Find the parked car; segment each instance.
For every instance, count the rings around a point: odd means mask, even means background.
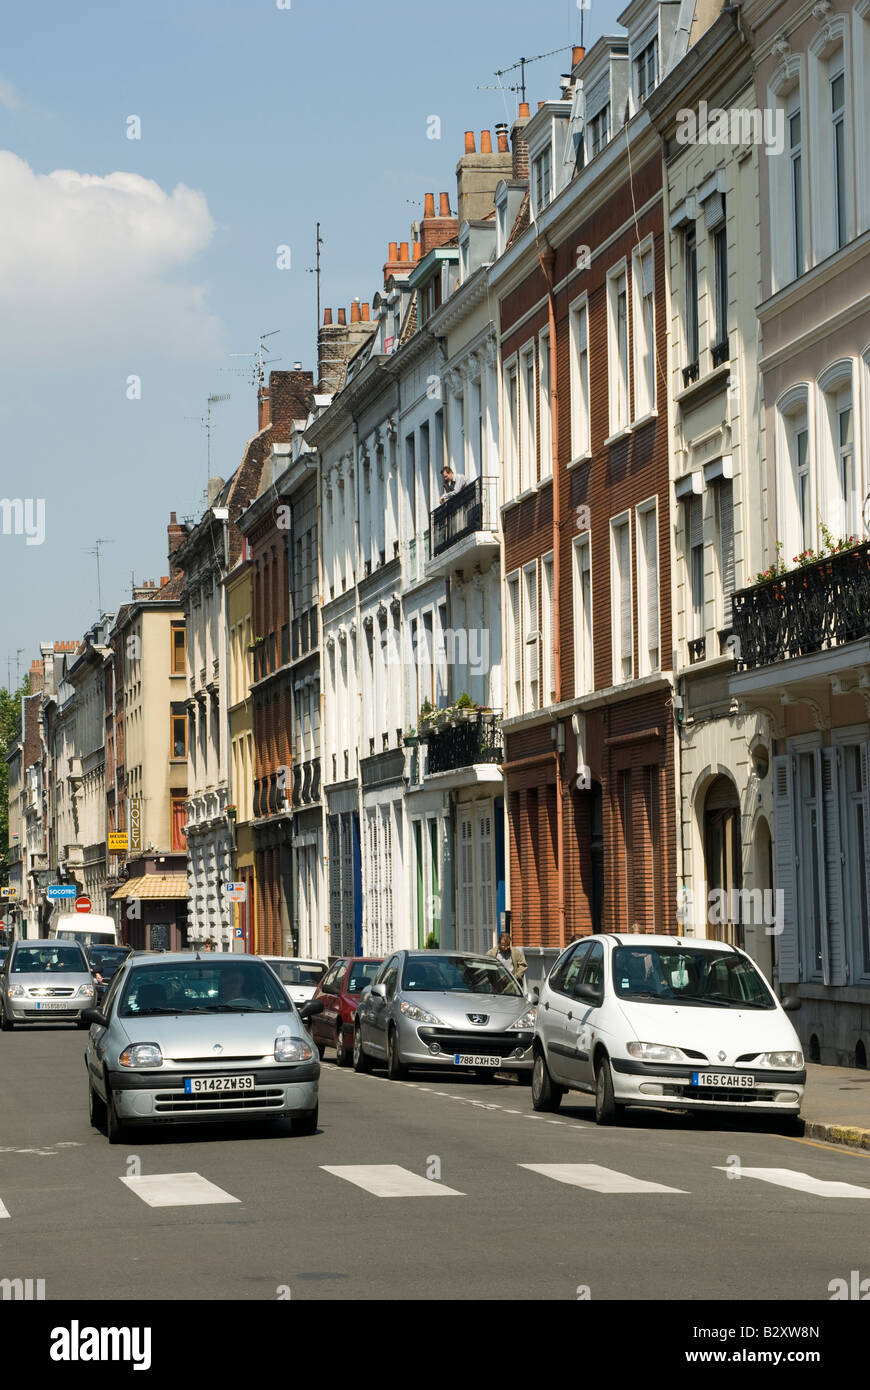
[[[362,991],[374,981],[384,957],[342,957],[331,965],[317,986],[314,998],[322,1000],[323,1012],[312,1020],[311,1032],[322,1059],[327,1045],[335,1048],[337,1065],[346,1066],[352,1058],[354,1019]]]
[[[96,945],[87,949],[88,960],[94,977],[96,993],[95,1004],[99,1006],[106,993],[109,984],[114,975],[130,954],[132,949],[128,946],[116,946]]]
[[[802,1102],[806,1073],[799,1039],[784,1008],[748,955],[729,944],[693,938],[621,933],[585,937],[564,950],[541,989],[534,1032],[533,1103],[535,1110],[555,1110],[568,1089],[595,1094],[595,1119],[600,1125],[618,1122],[629,1103],[667,1109],[776,1114],[794,1123]]]
[[[357,1071],[369,1071],[375,1059],[386,1063],[389,1078],[401,1079],[412,1066],[531,1073],[535,1008],[511,974],[496,958],[459,952],[401,950],[385,960],[371,986],[361,996],[354,1023],[354,1066]]]
[[[273,973],[257,955],[210,954],[200,959],[181,952],[156,956],[131,955],[112,979],[102,1010],[89,1009],[85,1016],[91,1026],[86,1054],[90,1120],[95,1127],[105,1127],[110,1143],[121,1142],[126,1126],[291,1117],[294,1131],[312,1135],[317,1129],[319,1058],[304,1021],[321,1007],[313,1001],[298,1011]]]
[[[93,913],[79,914],[72,912],[60,912],[49,925],[49,938],[53,940],[77,941],[86,949],[91,946],[110,945],[118,944],[118,925],[112,917]]]
[[[84,949],[79,943],[19,939],[13,943],[0,970],[0,1029],[10,1031],[18,1024],[61,1022],[87,1026],[82,1019],[83,1011],[92,1006],[95,996],[95,985]]]
[[[298,1006],[310,1001],[314,996],[317,986],[327,970],[327,962],[293,957],[263,956],[281,980],[294,1003]]]

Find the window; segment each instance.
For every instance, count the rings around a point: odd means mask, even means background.
[[[590,532],[585,532],[573,542],[574,659],[575,663],[575,695],[590,693],[594,688],[591,565]]]
[[[538,216],[546,207],[551,200],[552,184],[552,155],[550,145],[533,161],[533,187],[534,215]]]
[[[537,562],[534,561],[523,569],[523,706],[524,710],[536,710],[539,706],[539,670],[540,632],[538,626],[538,591]]]
[[[634,252],[632,267],[634,335],[633,339],[634,363],[635,418],[639,419],[651,412],[655,405],[655,347],[654,324],[654,278],[653,251],[651,247]]]
[[[521,414],[520,457],[520,492],[533,487],[536,481],[536,408],[535,355],[533,346],[522,351],[520,362]]]
[[[832,138],[832,149],[834,236],[835,249],[842,247],[847,239],[847,208],[845,104],[845,76],[843,55],[841,51],[831,60],[830,81],[830,91]]]
[[[735,586],[734,532],[733,505],[733,485],[731,480],[723,478],[717,482],[714,491],[718,569],[721,600],[721,630],[730,630],[732,625],[732,598]]]
[[[508,715],[520,714],[522,707],[522,632],[520,587],[519,574],[514,574],[506,580],[507,596],[507,648],[509,655],[508,690]]]
[[[613,640],[613,672],[612,683],[616,684],[633,679],[633,622],[630,518],[625,516],[611,521],[611,553]]]
[[[186,630],[183,625],[171,624],[171,675],[186,675]]]
[[[571,409],[571,451],[574,460],[590,452],[589,367],[588,338],[588,306],[585,296],[582,301],[572,306],[570,312],[570,387]]]
[[[554,587],[553,552],[542,558],[542,628],[541,635],[543,683],[542,694],[542,705],[546,706],[555,702],[554,615]]]
[[[685,296],[684,312],[686,368],[691,368],[697,364],[699,353],[698,320],[698,288],[696,231],[693,224],[685,230],[684,241]]]
[[[793,273],[795,278],[799,277],[805,270],[803,217],[802,154],[802,139],[800,97],[800,89],[796,87],[787,103],[786,114],[790,168],[790,203],[793,261]]]
[[[594,158],[606,144],[609,140],[610,126],[610,105],[608,101],[588,122],[589,159]]]
[[[638,623],[639,675],[647,675],[659,670],[660,662],[658,544],[658,522],[657,503],[655,499],[645,504],[637,510],[638,566],[638,597],[637,601]]]
[[[187,716],[184,704],[173,702],[171,706],[171,758],[176,759],[187,759]]]
[[[480,476],[483,470],[483,426],[482,389],[480,377],[471,383],[470,427],[471,431],[470,449],[473,476]]]
[[[550,339],[549,330],[539,334],[539,409],[540,431],[540,475],[542,479],[552,475],[552,421],[550,379]]]
[[[687,531],[686,548],[689,576],[689,600],[688,629],[691,641],[703,638],[705,631],[704,597],[704,551],[703,528],[703,499],[699,496],[693,495],[687,501],[685,510]]]
[[[814,517],[813,480],[810,467],[807,388],[793,388],[778,405],[780,420],[777,439],[777,510],[786,563],[814,545]]]
[[[868,908],[868,880],[870,869],[867,859],[868,829],[867,746],[853,743],[842,747],[843,769],[841,774],[842,798],[843,855],[846,921],[852,923],[854,956],[857,966],[852,978],[859,974],[870,975],[870,912]]]
[[[823,972],[822,939],[822,889],[820,871],[820,849],[822,830],[819,778],[820,749],[800,753],[798,762],[799,804],[798,863],[801,915],[805,933],[803,958],[808,967],[807,976],[821,976]]]
[[[172,851],[186,852],[187,842],[184,830],[186,823],[186,792],[172,794],[170,800]]]
[[[644,102],[657,84],[658,50],[657,37],[654,37],[634,60],[635,89],[638,105]]]
[[[836,453],[837,477],[841,510],[841,524],[843,537],[859,533],[859,499],[856,480],[853,414],[851,392],[848,388],[838,395],[834,404],[834,442]]]
[[[726,350],[724,361],[727,359],[728,327],[728,276],[726,228],[724,223],[713,232],[713,340],[714,366],[718,365],[716,349],[724,346]]]
[[[520,492],[519,477],[519,406],[517,364],[515,359],[505,370],[505,469],[510,495],[515,496]]]
[[[609,334],[608,357],[608,373],[610,412],[610,434],[614,435],[628,425],[629,417],[628,399],[629,387],[627,284],[626,272],[624,268],[609,275],[608,284]]]

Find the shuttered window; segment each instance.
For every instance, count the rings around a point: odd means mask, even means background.
[[[540,703],[539,692],[540,631],[538,625],[538,595],[537,562],[533,562],[523,568],[523,601],[522,605],[523,645],[523,710],[528,711],[537,709]]]
[[[705,632],[705,621],[703,511],[703,500],[700,496],[692,495],[686,501],[687,557],[689,576],[690,620],[688,629],[690,640],[703,637]]]
[[[657,504],[655,500],[638,510],[638,524],[637,529],[639,544],[638,571],[639,675],[651,674],[660,668],[659,601],[658,546],[658,519]]]
[[[493,844],[491,808],[488,804],[485,808],[478,808],[477,824],[479,877],[478,882],[478,931],[475,949],[485,951],[491,946],[494,930],[493,871]]]
[[[473,823],[469,809],[463,809],[459,814],[458,830],[459,834],[459,879],[458,886],[459,926],[459,938],[462,950],[471,952],[477,949],[475,938],[475,925],[474,844]]]
[[[554,619],[554,588],[553,553],[542,558],[542,625],[541,638],[543,683],[542,692],[542,705],[551,705],[555,700]]]
[[[522,683],[523,675],[522,652],[522,630],[519,574],[514,574],[507,579],[507,612],[509,669],[508,674],[508,714],[513,715],[520,713],[522,708]]]
[[[539,335],[539,408],[540,430],[540,477],[543,479],[552,475],[552,422],[550,368],[550,339],[549,330]]]
[[[718,563],[721,595],[722,629],[730,629],[732,622],[732,601],[735,585],[734,531],[733,504],[733,485],[731,480],[722,478],[717,484],[716,492]]]
[[[574,573],[573,577],[575,689],[575,695],[587,693],[594,689],[594,677],[592,628],[591,549],[588,531],[574,541]]]
[[[585,299],[570,309],[570,387],[571,409],[571,458],[576,459],[588,453],[590,446],[589,411],[588,308]]]
[[[631,569],[631,538],[629,517],[611,522],[612,542],[611,553],[612,567],[613,647],[613,684],[633,679],[633,623]]]

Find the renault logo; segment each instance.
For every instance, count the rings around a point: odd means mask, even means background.
[[[484,1025],[488,1023],[489,1015],[477,1014],[468,1014],[467,1017],[472,1024],[479,1025]]]
[[[212,1048],[213,1053],[218,1054],[222,1053],[223,1049],[222,1045],[218,1043],[215,1043]]]
[[[720,1050],[717,1055],[720,1062],[724,1062],[726,1058],[726,1053]]]

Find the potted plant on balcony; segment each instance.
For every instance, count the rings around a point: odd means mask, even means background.
[[[434,711],[434,722],[436,729],[442,730],[448,728],[453,722],[454,711],[452,706],[448,705],[440,709]]]
[[[237,817],[237,806],[234,804],[229,804],[226,808],[226,815],[228,819],[234,821]]]
[[[428,736],[434,722],[434,709],[428,698],[423,701],[420,709],[418,723],[419,737],[423,739]]]
[[[477,723],[480,707],[473,701],[467,692],[462,692],[456,702],[454,713],[455,722]]]
[[[407,747],[416,747],[419,743],[419,736],[415,727],[411,726],[405,733],[403,737],[403,744]]]

